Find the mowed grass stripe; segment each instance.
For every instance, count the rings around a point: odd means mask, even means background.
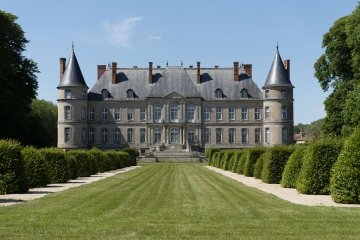
[[[309,207],[299,206],[280,200],[273,196],[245,186],[223,176],[210,171],[199,164],[148,164],[133,171],[115,176],[92,184],[86,185],[53,195],[28,203],[12,207],[0,208],[0,239],[341,239],[360,239],[360,211],[356,209]]]

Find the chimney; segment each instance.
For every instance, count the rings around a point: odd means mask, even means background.
[[[151,62],[149,62],[149,70],[148,75],[149,73],[148,77],[148,81],[150,85],[151,84],[154,82],[152,80],[153,76],[152,72],[153,68],[153,63]]]
[[[98,81],[105,72],[106,70],[106,65],[97,65],[97,79]]]
[[[290,79],[290,60],[288,59],[286,60],[284,60],[284,67],[285,67],[288,78]]]
[[[116,84],[116,78],[117,68],[117,64],[116,62],[112,62],[112,84]]]
[[[197,83],[200,84],[201,82],[200,67],[200,61],[198,61],[197,64]]]
[[[60,81],[62,80],[64,72],[65,72],[66,62],[66,58],[60,58]]]
[[[244,67],[244,71],[246,72],[249,77],[252,77],[252,64],[244,64],[243,67]]]
[[[234,81],[239,81],[239,62],[233,62],[234,70]]]

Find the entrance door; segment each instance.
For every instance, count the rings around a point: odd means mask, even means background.
[[[171,128],[170,133],[170,142],[171,144],[175,144],[179,143],[179,129],[177,128]]]

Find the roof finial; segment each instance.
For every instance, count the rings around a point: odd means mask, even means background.
[[[181,59],[181,69],[183,66],[183,61]]]
[[[279,48],[278,43],[277,41],[276,48],[277,52],[279,52]]]
[[[74,42],[72,40],[72,50],[74,53]]]
[[[166,67],[168,67],[168,61],[166,61]]]

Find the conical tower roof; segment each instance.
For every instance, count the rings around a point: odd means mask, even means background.
[[[75,54],[74,49],[73,49],[69,60],[66,66],[64,74],[58,86],[58,88],[65,87],[84,87],[88,89],[88,87],[85,81],[80,68]]]
[[[277,49],[275,57],[263,88],[263,89],[268,87],[275,86],[293,87],[286,69],[285,68],[279,52],[278,47],[277,48]]]

